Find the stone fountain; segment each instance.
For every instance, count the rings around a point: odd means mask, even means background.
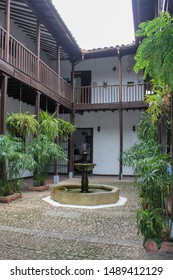
[[[82,154],[82,163],[77,163],[73,165],[77,168],[75,169],[80,170],[78,171],[82,172],[81,187],[81,192],[84,193],[88,193],[89,191],[89,185],[88,176],[88,172],[92,171],[93,169],[96,165],[97,164],[92,163],[88,163],[87,160],[88,153],[86,149],[87,148],[85,148]]]
[[[118,188],[103,184],[90,184],[88,178],[88,173],[93,170],[96,164],[87,162],[87,157],[88,153],[85,148],[83,152],[82,162],[74,164],[77,170],[79,170],[82,174],[81,183],[77,183],[71,184],[65,181],[58,184],[55,184],[50,187],[50,195],[51,199],[58,202],[62,204],[76,205],[93,206],[97,205],[114,204],[119,200],[119,188]]]

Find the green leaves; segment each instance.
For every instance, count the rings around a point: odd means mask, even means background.
[[[144,38],[137,51],[135,57],[136,63],[134,69],[137,73],[140,69],[144,71],[144,80],[148,75],[152,78],[155,85],[159,87],[160,83],[168,86],[169,93],[173,90],[173,63],[172,65],[173,57],[173,19],[168,12],[162,12],[160,16],[150,21],[144,22],[139,25],[139,29],[136,33],[136,36]]]
[[[158,248],[158,250],[161,246],[162,239],[163,221],[161,217],[159,211],[161,210],[157,209],[152,210],[148,209],[146,209],[137,212],[137,218],[138,228],[144,237],[144,243],[149,239],[153,239],[156,241]]]
[[[63,159],[67,160],[65,153],[61,147],[57,144],[49,140],[50,139],[46,136],[41,134],[32,140],[26,151],[28,155],[31,155],[35,161],[36,165],[34,169],[34,180],[38,181],[37,182],[37,185],[44,184],[47,174],[47,168],[49,163],[55,160],[58,160]]]
[[[19,137],[23,139],[27,136],[32,135],[36,135],[37,133],[38,123],[36,119],[35,120],[35,116],[27,112],[23,113],[14,113],[8,116],[6,121],[8,130],[11,135]]]
[[[54,140],[58,134],[59,130],[58,125],[58,120],[59,119],[55,118],[55,113],[51,115],[50,115],[46,112],[40,112],[39,117],[39,133],[45,135],[52,141],[54,141]]]
[[[13,137],[9,135],[0,135],[0,161],[2,165],[1,167],[2,169],[0,181],[0,192],[2,195],[6,194],[10,194],[14,192],[15,192],[16,188],[18,188],[18,184],[19,180],[18,179],[21,175],[23,171],[27,169],[28,170],[32,171],[35,167],[35,162],[31,156],[26,154],[24,148],[24,144],[22,140],[16,137]]]

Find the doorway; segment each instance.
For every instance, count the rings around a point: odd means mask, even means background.
[[[74,136],[74,163],[77,163],[82,161],[82,153],[84,149],[84,145],[85,146],[88,153],[87,158],[87,162],[93,162],[93,128],[79,128],[75,131]]]
[[[75,77],[74,75],[75,80],[76,98],[77,103],[82,103],[86,104],[87,103],[91,103],[91,71],[89,70],[85,71],[75,71]]]

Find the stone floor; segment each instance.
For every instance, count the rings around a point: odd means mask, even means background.
[[[163,260],[173,260],[173,255],[155,254],[147,253],[143,247],[142,242],[142,237],[138,236],[136,221],[136,213],[139,201],[138,196],[131,179],[123,179],[120,185],[116,177],[97,177],[93,176],[88,179],[94,182],[108,183],[112,185],[120,187],[120,195],[127,198],[127,202],[124,206],[111,207],[100,209],[84,209],[53,206],[41,199],[49,196],[49,190],[41,192],[37,192],[29,191],[27,187],[31,184],[31,180],[25,180],[21,198],[8,204],[0,203],[0,260],[57,260],[104,260],[112,260],[116,259],[125,260],[144,259],[149,260],[154,259]],[[69,179],[69,182],[79,181],[79,178]]]

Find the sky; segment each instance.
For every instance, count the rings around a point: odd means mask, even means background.
[[[60,15],[75,39],[81,49],[89,50],[89,49],[109,47],[119,45],[132,43],[134,40],[134,31],[132,13],[131,0],[52,0],[52,2],[55,6],[57,10]]]

